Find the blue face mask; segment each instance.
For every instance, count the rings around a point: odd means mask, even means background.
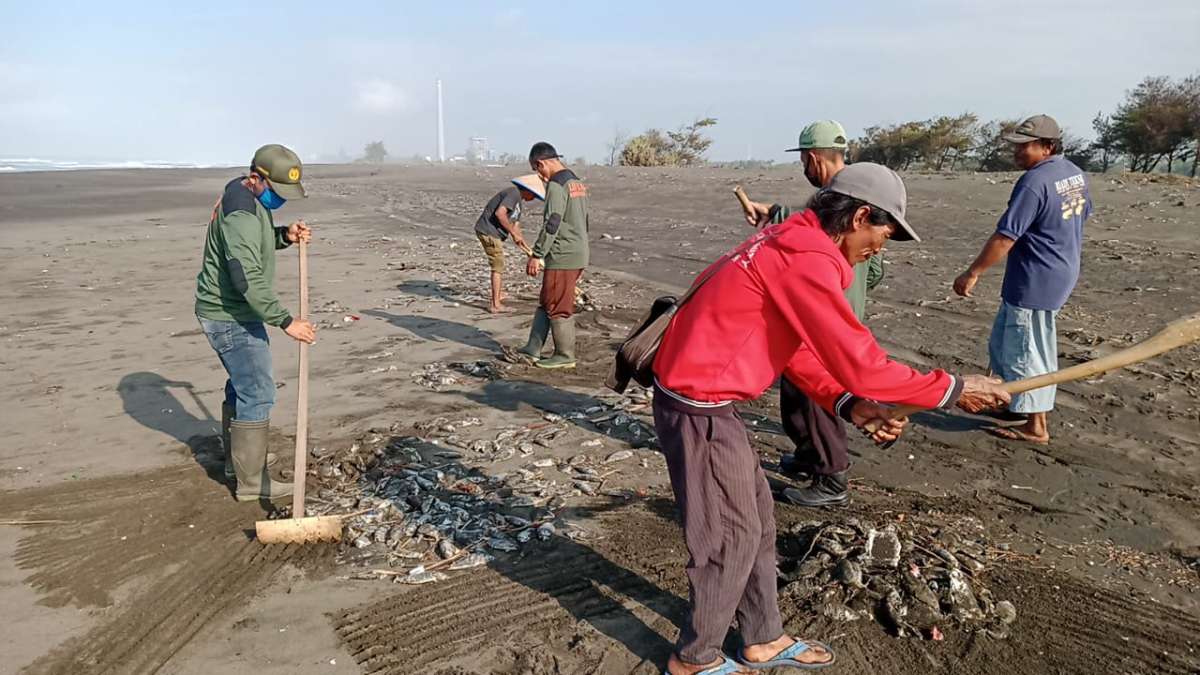
[[[273,210],[278,209],[286,203],[286,200],[273,191],[270,187],[267,187],[262,194],[258,196],[259,201],[267,208]]]

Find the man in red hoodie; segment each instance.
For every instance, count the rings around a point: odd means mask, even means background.
[[[784,633],[777,604],[773,500],[766,478],[732,402],[758,398],[783,372],[820,406],[859,426],[886,418],[886,404],[909,404],[929,408],[957,406],[973,412],[1004,404],[1009,398],[996,381],[979,375],[957,376],[938,370],[924,374],[889,359],[855,315],[843,293],[853,280],[853,265],[877,254],[888,239],[920,241],[905,219],[906,191],[898,175],[879,164],[859,163],[840,171],[826,189],[816,194],[805,211],[752,236],[704,272],[712,275],[671,320],[655,359],[655,425],[681,515],[689,554],[690,612],[667,670],[674,674],[736,672],[739,667],[818,667],[833,663],[832,650],[818,642],[797,640]],[[720,652],[721,642],[736,617],[745,646],[735,662]],[[899,436],[904,421],[891,421],[873,435],[879,443]]]

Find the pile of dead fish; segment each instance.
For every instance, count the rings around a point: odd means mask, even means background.
[[[421,386],[438,392],[460,384],[464,375],[475,378],[493,380],[501,378],[501,365],[491,361],[477,361],[465,363],[450,363],[434,362],[426,365],[420,370],[411,372],[412,380]]]
[[[307,514],[347,513],[339,562],[365,568],[384,568],[354,574],[354,578],[391,578],[402,583],[425,583],[441,579],[443,570],[457,570],[486,564],[493,559],[489,551],[514,552],[533,539],[546,540],[556,533],[555,516],[549,509],[536,507],[531,500],[515,500],[511,476],[485,477],[456,461],[462,455],[420,438],[373,433],[340,452],[313,451],[314,471],[324,485],[307,501]]]
[[[998,639],[1006,638],[1017,611],[1009,601],[996,601],[983,583],[988,560],[986,547],[977,541],[960,540],[946,533],[924,535],[900,532],[895,524],[879,529],[850,518],[845,522],[810,522],[798,524],[779,537],[780,602],[805,612],[816,613],[836,621],[876,620],[896,637],[921,637],[942,640],[944,629],[953,626],[984,633]]]
[[[313,448],[309,470],[316,486],[306,502],[307,515],[348,514],[338,562],[357,568],[351,578],[390,579],[403,583],[435,582],[448,571],[487,564],[496,553],[513,553],[558,534],[577,540],[594,536],[588,530],[564,524],[555,514],[573,498],[599,496],[633,498],[630,489],[605,489],[606,480],[637,461],[634,450],[605,450],[601,438],[570,441],[569,433],[583,428],[644,441],[653,440],[652,428],[634,415],[649,408],[649,392],[640,389],[624,397],[611,396],[584,409],[544,413],[542,421],[488,430],[477,416],[456,419],[440,416],[422,420],[407,428],[374,429],[344,449]],[[432,381],[465,376],[495,380],[499,363],[482,361],[471,363],[431,364],[419,372]],[[568,455],[559,451],[564,443],[578,443],[579,451]],[[486,474],[473,467],[498,466]],[[650,458],[642,457],[640,466],[647,467]]]

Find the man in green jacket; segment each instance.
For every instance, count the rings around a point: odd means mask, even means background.
[[[538,142],[531,148],[529,159],[531,167],[547,183],[543,227],[532,249],[526,271],[532,277],[544,270],[538,309],[535,314],[527,344],[517,351],[532,359],[539,368],[574,368],[576,364],[574,310],[576,285],[589,261],[588,222],[588,191],[586,185],[561,162],[561,157],[550,143]],[[554,354],[547,358],[540,358],[548,333],[553,333]]]
[[[274,289],[275,251],[311,237],[310,229],[301,220],[284,227],[275,227],[271,212],[289,200],[308,196],[301,183],[301,161],[293,151],[279,144],[261,146],[254,156],[247,174],[229,182],[210,219],[195,296],[195,313],[208,340],[228,374],[222,411],[222,430],[227,478],[236,477],[236,497],[240,502],[291,496],[292,484],[272,481],[267,470],[269,419],[275,391],[267,326],[278,327],[295,340],[311,344],[315,341],[315,328],[310,322],[292,317],[281,305]]]
[[[792,474],[806,473],[812,476],[811,484],[805,488],[784,490],[784,498],[793,503],[805,506],[828,506],[848,502],[849,443],[845,427],[841,419],[817,405],[786,377],[786,372],[780,383],[781,418],[785,431],[796,447],[795,453],[781,458],[781,471]],[[798,146],[787,151],[800,151],[805,177],[817,189],[825,188],[845,166],[845,155],[848,145],[845,129],[837,121],[823,120],[808,125],[800,134]],[[881,254],[855,265],[853,282],[846,292],[847,299],[860,323],[864,317],[867,292],[883,281],[884,273]],[[751,202],[751,210],[745,215],[752,226],[783,223],[792,213],[787,206]]]

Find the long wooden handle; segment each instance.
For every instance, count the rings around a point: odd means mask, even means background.
[[[1002,388],[1012,394],[1018,394],[1048,386],[1087,378],[1141,362],[1158,355],[1200,340],[1200,312],[1170,323],[1156,334],[1132,346],[1105,356],[1050,373],[1021,380],[1003,383]],[[893,408],[889,416],[894,419],[907,416],[925,409],[923,408],[903,405]]]
[[[297,417],[297,426],[295,438],[294,488],[292,510],[292,518],[303,518],[305,514],[305,482],[307,467],[308,387],[308,344],[300,341],[299,350],[299,361]],[[308,284],[307,243],[301,239],[299,243],[299,279],[300,293],[299,319],[308,320]]]
[[[733,191],[743,210],[748,215],[755,215],[754,209],[748,197],[743,189],[740,185],[736,185]]]

